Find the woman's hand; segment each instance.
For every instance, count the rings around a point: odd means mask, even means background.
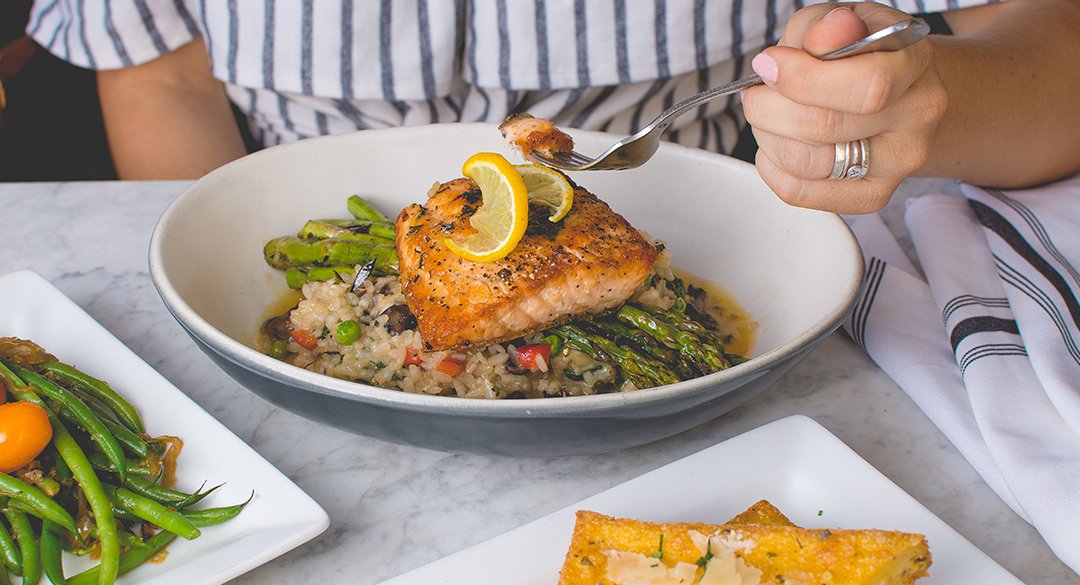
[[[810,6],[793,15],[778,46],[768,49],[753,59],[753,68],[765,81],[765,85],[748,88],[743,95],[744,110],[760,147],[755,161],[761,177],[780,198],[792,205],[843,213],[869,213],[883,208],[900,182],[926,164],[936,130],[947,109],[948,93],[935,68],[933,48],[925,39],[901,51],[872,53],[826,62],[813,57],[839,48],[880,29],[911,17],[907,14],[875,3],[861,3],[837,8],[834,3]],[[868,140],[869,167],[865,178],[854,180],[827,180],[833,169],[837,145],[862,139]]]

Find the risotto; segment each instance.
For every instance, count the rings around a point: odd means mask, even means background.
[[[302,284],[302,299],[287,313],[267,322],[260,337],[260,349],[292,364],[330,376],[408,392],[474,398],[534,398],[632,391],[639,389],[615,364],[562,344],[549,354],[533,351],[548,342],[541,332],[513,342],[466,350],[427,351],[413,319],[408,312],[397,276],[371,277],[353,288],[351,278],[341,277]],[[693,309],[702,312],[734,364],[752,347],[755,325],[748,315],[723,291],[690,278],[689,297],[697,300]],[[678,299],[675,291],[684,286],[684,275],[672,271],[668,251],[662,251],[656,263],[653,275],[634,293],[629,302],[645,307],[670,310]],[[339,340],[339,327],[350,320],[357,325],[347,339]],[[530,363],[521,363],[526,355]]]

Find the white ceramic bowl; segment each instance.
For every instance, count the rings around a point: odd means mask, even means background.
[[[253,349],[255,334],[270,305],[286,290],[282,273],[265,265],[261,249],[268,239],[296,231],[307,218],[343,216],[346,195],[360,193],[390,215],[407,204],[423,200],[432,182],[459,177],[462,162],[477,151],[503,152],[513,161],[494,125],[454,124],[367,131],[315,139],[265,150],[220,168],[195,183],[166,210],[152,235],[149,261],[152,278],[169,310],[208,356],[248,389],[283,408],[355,433],[440,450],[524,456],[574,455],[622,449],[675,434],[712,419],[742,403],[782,375],[847,316],[859,292],[864,263],[856,241],[842,220],[831,214],[792,208],[779,201],[760,180],[752,166],[730,158],[666,144],[646,166],[628,171],[577,173],[571,178],[603,199],[636,226],[668,244],[675,266],[728,289],[761,325],[751,360],[728,370],[664,387],[628,393],[578,397],[491,401],[410,394],[327,377],[276,360]],[[575,130],[579,151],[599,152],[619,137]]]

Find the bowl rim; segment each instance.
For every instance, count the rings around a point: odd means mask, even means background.
[[[405,392],[332,377],[295,366],[266,355],[226,334],[209,323],[182,298],[164,269],[163,246],[172,219],[198,195],[204,186],[219,180],[236,167],[253,164],[283,148],[295,149],[319,147],[334,141],[378,140],[387,134],[404,135],[446,131],[448,127],[467,132],[481,127],[488,132],[496,132],[497,125],[488,123],[450,123],[374,129],[312,138],[268,148],[238,159],[214,170],[190,185],[168,205],[155,225],[150,239],[148,261],[151,279],[168,310],[183,328],[224,359],[257,375],[307,391],[338,398],[418,411],[444,411],[449,408],[459,415],[471,414],[504,417],[588,416],[628,406],[645,406],[665,401],[675,395],[691,396],[713,392],[718,396],[734,389],[724,387],[726,383],[739,378],[755,379],[781,362],[810,348],[838,328],[851,312],[862,291],[865,267],[861,248],[846,222],[836,214],[806,210],[813,213],[821,213],[843,233],[849,250],[850,281],[844,284],[844,293],[831,310],[801,334],[768,351],[732,368],[673,384],[640,391],[580,396],[514,399],[476,399]],[[666,142],[661,149],[707,164],[754,169],[753,165],[724,155]],[[575,135],[618,141],[620,136],[602,132],[574,129]]]

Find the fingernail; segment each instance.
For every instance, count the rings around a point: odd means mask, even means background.
[[[826,14],[823,20],[829,20],[835,18],[840,15],[837,13],[846,12],[853,12],[849,8],[845,7],[838,7]]]
[[[760,53],[752,61],[752,68],[762,79],[769,83],[775,83],[778,76],[778,66],[776,61],[771,57],[765,53]]]

